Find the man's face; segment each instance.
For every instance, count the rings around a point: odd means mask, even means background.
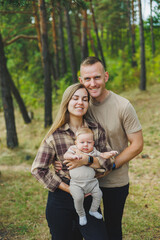
[[[108,80],[109,77],[108,72],[105,72],[103,67],[101,63],[99,62],[96,63],[92,65],[82,66],[81,67],[80,72],[81,76],[79,78],[80,82],[87,88],[91,96],[98,101],[101,101],[104,97],[106,93],[105,84]]]

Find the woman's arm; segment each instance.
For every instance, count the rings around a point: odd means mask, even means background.
[[[67,183],[61,182],[58,188],[64,191],[69,193],[70,195],[69,185],[65,184]]]
[[[50,145],[46,142],[44,142],[40,147],[34,161],[32,165],[31,172],[37,179],[40,183],[44,185],[44,187],[53,192],[54,192],[57,187],[58,189],[58,187],[62,181],[62,180],[55,172],[50,169],[51,164],[54,162],[55,155],[55,151],[54,147],[48,146]]]

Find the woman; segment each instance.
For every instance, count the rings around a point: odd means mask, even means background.
[[[75,133],[77,129],[83,126],[89,127],[94,132],[95,147],[102,152],[106,151],[106,145],[104,131],[97,123],[90,123],[85,120],[84,116],[87,111],[89,102],[89,94],[82,84],[79,83],[69,86],[64,93],[58,114],[50,130],[42,142],[32,166],[31,172],[49,191],[46,212],[46,216],[52,237],[52,240],[81,240],[83,235],[85,240],[107,240],[103,219],[99,220],[89,215],[87,215],[88,224],[84,226],[78,225],[78,216],[75,210],[73,200],[69,188],[69,176],[67,166],[63,164],[64,159],[63,156],[70,146],[74,144],[75,138]],[[106,161],[104,160],[94,158],[94,164],[91,166],[100,167],[107,167],[110,171],[111,165],[110,159]],[[54,165],[55,161],[60,161],[62,164],[62,168],[60,171],[56,172],[49,166]],[[84,205],[85,208],[88,213],[92,199],[91,195],[85,198]],[[88,160],[83,157],[80,161],[87,165]]]

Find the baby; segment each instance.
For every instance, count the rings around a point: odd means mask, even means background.
[[[70,184],[70,191],[73,198],[76,211],[78,213],[79,217],[79,224],[82,226],[86,224],[87,224],[87,220],[85,212],[83,205],[84,200],[84,196],[87,194],[91,194],[93,199],[89,213],[91,215],[97,218],[98,219],[102,219],[102,216],[98,211],[99,206],[101,201],[102,195],[97,178],[95,178],[95,171],[93,168],[86,166],[82,166],[69,170],[69,171],[71,179]],[[93,133],[92,132],[89,128],[85,127],[84,128],[80,128],[76,133],[76,138],[75,145],[71,146],[65,154],[64,157],[66,159],[75,159],[75,157],[79,158],[79,156],[75,155],[74,148],[79,150],[84,153],[90,156],[89,159],[90,163],[93,163],[93,156],[96,157],[100,156],[106,159],[110,158],[114,156],[118,153],[117,151],[113,151],[101,153],[94,147]]]

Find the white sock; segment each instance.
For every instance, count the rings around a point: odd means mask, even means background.
[[[102,214],[98,213],[100,212],[95,212],[89,211],[89,213],[92,217],[93,216],[98,219],[102,219],[103,218]]]
[[[87,220],[86,216],[81,216],[83,217],[79,217],[79,224],[82,226],[87,224]]]

